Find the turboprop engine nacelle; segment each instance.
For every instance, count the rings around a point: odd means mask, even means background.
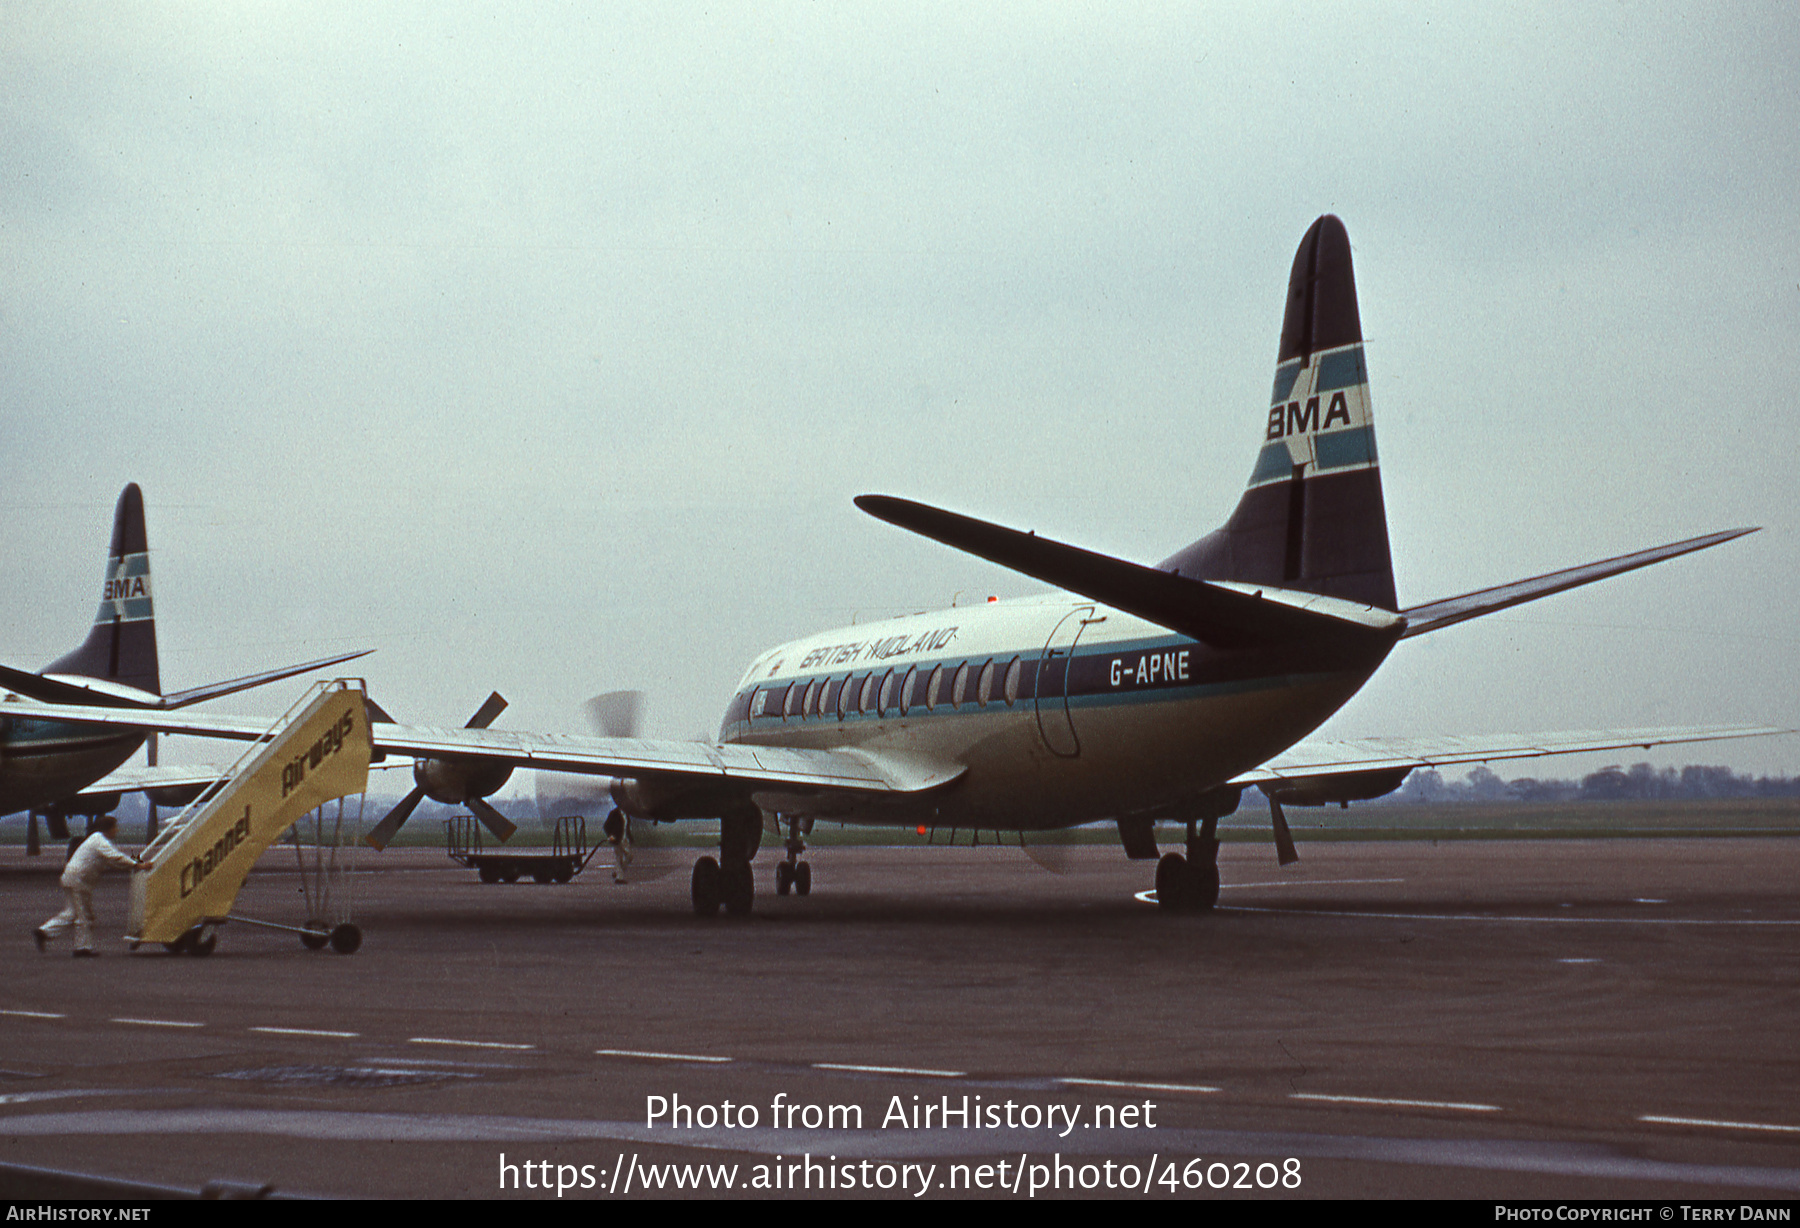
[[[413,775],[416,784],[428,797],[442,804],[453,805],[465,804],[472,798],[487,798],[505,785],[513,770],[511,764],[439,758],[415,759]]]

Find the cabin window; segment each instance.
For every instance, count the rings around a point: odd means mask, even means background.
[[[977,702],[979,706],[985,707],[993,694],[993,685],[995,673],[995,662],[991,659],[985,663],[980,672],[977,687]]]
[[[878,710],[883,717],[889,712],[893,705],[897,676],[893,670],[889,670],[884,676],[881,682],[878,703]]]
[[[872,671],[865,679],[861,688],[859,707],[864,714],[873,713],[877,689],[877,677]]]
[[[1015,704],[1019,697],[1023,666],[1021,657],[1014,657],[1010,663],[1005,674],[1004,689],[1004,695],[1005,701],[1008,706]]]
[[[803,720],[812,716],[818,709],[818,703],[821,684],[820,679],[814,679],[809,684],[805,692],[801,713]]]
[[[906,715],[915,702],[915,691],[918,678],[918,669],[914,667],[908,669],[900,690],[900,715]]]
[[[928,711],[933,709],[940,703],[944,672],[942,665],[937,665],[932,671],[927,688],[925,705]]]
[[[822,719],[835,711],[841,687],[839,682],[829,677],[823,680],[819,701],[819,713]]]
[[[794,716],[797,703],[802,693],[801,685],[797,682],[791,684],[787,687],[782,709],[783,718],[784,722]]]
[[[764,715],[768,697],[767,689],[758,688],[753,691],[749,708],[749,717],[753,720]]]
[[[970,672],[969,664],[965,662],[957,667],[952,685],[950,702],[952,707],[959,708],[963,705],[967,698],[967,690]]]
[[[852,709],[855,691],[854,684],[855,680],[853,676],[848,676],[838,685],[837,702],[837,713],[840,720],[844,719]]]

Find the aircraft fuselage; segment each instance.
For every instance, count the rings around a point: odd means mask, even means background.
[[[968,770],[947,789],[895,802],[845,797],[836,801],[768,793],[757,798],[763,809],[865,824],[1044,830],[1122,815],[1178,808],[1291,746],[1322,723],[1363,685],[1392,645],[1356,654],[1320,647],[1220,650],[1090,600],[1055,594],[861,624],[791,642],[764,653],[746,671],[723,722],[720,741],[824,749],[861,748],[963,764]]]
[[[42,808],[73,795],[125,763],[145,743],[145,731],[81,727],[49,721],[6,718],[0,710],[0,813]]]

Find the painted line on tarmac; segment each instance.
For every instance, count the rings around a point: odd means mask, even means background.
[[[834,1063],[811,1063],[813,1069],[878,1074],[909,1075],[942,1078],[966,1078],[969,1072],[922,1068]]]
[[[1638,1118],[1643,1123],[1683,1125],[1732,1130],[1762,1131],[1800,1134],[1800,1126],[1776,1124],[1700,1119],[1670,1116],[1646,1115]]]
[[[1594,917],[1457,914],[1422,914],[1252,906],[1221,906],[1216,911],[1275,913],[1298,915],[1415,921],[1450,921],[1503,923],[1610,924],[1642,926],[1751,927],[1800,927],[1800,919],[1743,919]]]
[[[264,1026],[252,1026],[248,1030],[252,1032],[285,1035],[291,1035],[333,1038],[357,1038],[360,1034],[356,1032],[288,1027]]]
[[[452,1038],[424,1037],[409,1038],[405,1043],[468,1047],[519,1051],[536,1049],[534,1045],[521,1043],[491,1042]]]
[[[1169,1083],[1123,1081],[1092,1078],[1062,1077],[1055,1081],[1067,1085],[1088,1087],[1204,1094],[1222,1092],[1222,1088],[1214,1086],[1175,1084]]]
[[[114,1023],[130,1025],[176,1028],[200,1028],[206,1026],[204,1022],[163,1020],[157,1019],[126,1017],[115,1017],[109,1020]]]
[[[1474,1112],[1503,1112],[1501,1106],[1467,1102],[1445,1102],[1417,1099],[1389,1098],[1303,1093],[1293,1093],[1287,1098],[1296,1100],[1394,1107],[1427,1108]]]
[[[596,1140],[754,1154],[810,1154],[887,1160],[1007,1154],[1141,1156],[1142,1140],[1127,1130],[1078,1131],[1066,1137],[1053,1130],[998,1129],[850,1130],[727,1129],[670,1131],[645,1127],[640,1121],[309,1109],[186,1108],[31,1112],[1,1116],[7,1136],[39,1138],[108,1136],[253,1135],[317,1140],[389,1142],[528,1142]],[[1601,1143],[1567,1143],[1518,1138],[1426,1138],[1268,1131],[1158,1128],[1158,1146],[1170,1153],[1267,1158],[1272,1155],[1484,1171],[1698,1185],[1800,1193],[1800,1168],[1653,1160]]]
[[[1221,890],[1242,889],[1269,887],[1291,887],[1329,885],[1388,884],[1406,882],[1405,878],[1372,878],[1366,879],[1316,880],[1277,880],[1221,884]],[[1134,898],[1145,904],[1154,905],[1158,904],[1158,897],[1154,888],[1134,893]]]
[[[67,1018],[65,1014],[60,1013],[13,1009],[0,1009],[0,1015],[25,1018],[50,1019],[60,1019]]]
[[[593,1051],[596,1055],[603,1056],[656,1061],[668,1061],[698,1063],[728,1063],[733,1061],[733,1057],[725,1056],[701,1055],[666,1052],[625,1050],[621,1049],[602,1049]]]

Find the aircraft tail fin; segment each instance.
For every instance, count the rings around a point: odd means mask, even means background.
[[[118,500],[98,611],[90,633],[82,645],[45,668],[42,673],[70,675],[112,681],[153,694],[161,694],[149,561],[142,495],[136,483],[127,485]]]
[[[1257,458],[1246,490],[1228,523],[1158,565],[1193,579],[1239,582],[1315,593],[1393,611],[1397,606],[1349,241],[1341,220],[1327,214],[1316,221],[1301,242],[1292,267],[1273,389]]]

